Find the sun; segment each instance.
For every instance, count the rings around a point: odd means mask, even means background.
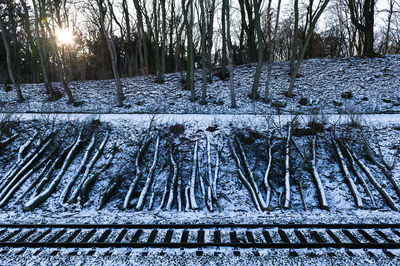
[[[73,45],[74,43],[75,37],[72,31],[73,30],[71,30],[67,28],[63,28],[59,29],[56,29],[56,33],[55,31],[57,43],[60,45]]]

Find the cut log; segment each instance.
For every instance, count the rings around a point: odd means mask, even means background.
[[[185,188],[185,212],[189,211],[191,207],[190,204],[190,199],[189,195],[190,185],[187,185]]]
[[[87,166],[83,175],[81,179],[81,181],[72,193],[68,201],[68,204],[72,204],[76,202],[77,198],[79,195],[80,192],[81,194],[83,189],[84,190],[87,188],[82,188],[87,180],[92,169],[96,163],[103,153],[105,147],[109,138],[110,131],[108,130],[103,140],[97,149],[94,155]],[[87,182],[85,186],[86,186],[90,185]]]
[[[86,168],[86,169],[82,178],[82,181],[77,190],[79,189],[79,195],[81,199],[81,204],[83,204],[86,200],[88,191],[90,186],[96,177],[96,175],[89,175],[91,170],[102,155],[109,138],[109,135],[110,131],[107,131],[106,135],[97,150],[93,157]],[[71,197],[72,202],[75,202],[76,198],[76,194],[72,194]],[[115,150],[113,147],[112,151],[115,152]],[[112,157],[114,156],[112,153]]]
[[[47,172],[40,181],[35,191],[32,195],[31,198],[33,198],[40,194],[45,185],[49,183],[54,172],[56,170],[62,166],[61,164],[64,159],[75,144],[73,141],[70,145],[63,149],[63,150],[56,159],[57,160],[52,161],[52,163]]]
[[[176,189],[177,186],[178,168],[173,156],[173,153],[172,144],[171,142],[170,149],[170,161],[172,168],[172,176],[168,199],[165,210],[169,211],[170,210],[171,210],[173,202]]]
[[[247,180],[243,173],[241,169],[242,169],[241,163],[237,154],[235,150],[235,149],[231,143],[229,143],[229,148],[230,146],[231,153],[235,161],[236,165],[236,170],[239,177],[242,182],[246,188],[249,192],[254,204],[256,209],[261,212],[261,208],[255,192],[253,188]]]
[[[75,173],[70,179],[60,196],[60,203],[63,204],[67,201],[67,198],[69,193],[76,181],[76,180],[80,175],[87,167],[86,165],[89,159],[90,155],[93,150],[95,142],[95,135],[97,134],[93,133],[91,137],[90,143],[89,143],[85,152],[82,160],[81,163]]]
[[[190,188],[189,194],[190,204],[190,208],[194,210],[195,210],[199,209],[198,205],[196,201],[195,192],[195,185],[197,172],[198,162],[198,142],[196,141],[193,153],[193,161],[192,172],[190,182],[189,184]]]
[[[58,174],[45,190],[41,193],[29,201],[23,206],[23,210],[26,211],[30,211],[49,198],[54,191],[64,175],[75,156],[76,152],[77,152],[82,140],[82,131],[80,131],[79,135],[76,140],[74,145],[70,151],[69,152],[63,164],[63,165]]]
[[[218,200],[217,191],[217,184],[219,173],[220,161],[219,156],[220,158],[219,151],[217,151],[216,156],[216,163],[214,171],[213,185],[213,189],[212,190],[214,203],[216,204],[219,211],[221,211],[221,207]]]
[[[367,166],[367,165],[363,163],[353,151],[346,145],[346,147],[353,158],[366,175],[372,184],[378,191],[383,197],[391,208],[396,211],[400,210],[399,209],[397,205],[393,199],[387,192],[377,181],[374,177],[371,171]]]
[[[206,204],[208,209],[212,212],[213,210],[213,194],[214,196],[213,189],[213,178],[212,174],[211,157],[211,149],[209,137],[208,135],[206,139],[207,149],[207,185],[208,185],[207,189]]]
[[[80,200],[81,205],[82,205],[87,202],[88,198],[89,190],[92,185],[97,178],[101,173],[105,173],[112,164],[112,161],[114,157],[117,150],[116,147],[115,143],[114,143],[111,150],[111,154],[110,156],[99,171],[95,173],[88,176],[88,177],[81,187],[80,193],[80,197],[81,201]],[[104,150],[104,147],[101,148]]]
[[[269,179],[271,171],[272,165],[272,144],[271,140],[272,136],[270,136],[269,138],[268,136],[267,145],[268,154],[267,161],[267,165],[264,177],[264,185],[266,192],[266,198],[265,202],[268,210],[271,211],[272,211],[271,199],[271,187],[269,183]]]
[[[7,194],[1,197],[0,206],[0,207],[4,207],[7,203],[12,197],[15,193],[28,178],[42,167],[45,163],[49,161],[49,160],[52,155],[52,153],[51,153],[45,157],[20,179],[19,180],[17,183],[8,190]]]
[[[182,179],[180,175],[178,175],[177,180],[177,209],[180,213],[182,210],[182,195],[181,191],[182,187]]]
[[[142,177],[143,173],[140,166],[140,162],[144,154],[151,142],[151,138],[148,137],[145,141],[143,145],[141,145],[138,151],[135,161],[135,176],[132,182],[131,183],[127,193],[125,197],[123,205],[123,209],[127,209],[128,208],[134,191],[140,178]]]
[[[158,157],[159,147],[160,138],[161,137],[157,136],[153,161],[152,165],[150,169],[144,186],[140,194],[135,210],[138,211],[142,210],[143,206],[144,205],[146,196],[151,184],[153,181],[154,172],[155,170]]]
[[[358,190],[352,178],[348,169],[345,161],[336,140],[333,131],[332,133],[332,140],[334,147],[335,150],[338,157],[338,162],[345,178],[346,182],[347,183],[349,187],[355,202],[357,208],[363,208],[363,203]]]
[[[30,162],[33,157],[39,152],[43,145],[44,144],[49,142],[49,141],[53,136],[53,134],[48,134],[43,139],[41,138],[37,140],[37,142],[36,147],[31,150],[26,156],[23,155],[27,148],[28,147],[30,146],[31,140],[30,140],[25,144],[30,144],[28,145],[22,145],[19,151],[17,161],[3,177],[1,182],[0,190],[3,190],[5,186],[7,186],[10,180],[29,162]]]
[[[1,191],[0,195],[0,199],[2,199],[16,183],[20,182],[19,181],[29,170],[30,169],[34,168],[34,165],[45,152],[52,142],[52,139],[48,139],[47,141],[41,148],[38,152],[34,154],[30,160],[24,164],[20,170],[14,175],[10,176],[10,178],[6,185]]]
[[[284,179],[285,183],[284,192],[284,202],[283,206],[286,210],[290,208],[291,201],[291,197],[290,178],[290,153],[291,133],[291,123],[288,123],[287,140],[286,139],[285,152],[285,175]]]
[[[352,171],[359,181],[364,189],[365,192],[370,199],[373,208],[376,208],[376,204],[374,198],[369,189],[363,177],[359,171],[358,170],[354,159],[351,155],[350,152],[345,144],[340,141],[338,141],[339,145],[342,146],[344,151],[345,151],[345,155],[348,159],[350,161],[351,169]]]
[[[40,172],[36,178],[29,186],[16,200],[16,202],[18,202],[29,193],[32,189],[36,187],[42,179],[43,177],[46,173],[51,167],[53,163],[52,160],[49,160]]]
[[[366,154],[368,159],[380,169],[383,173],[389,180],[392,184],[397,195],[400,197],[400,188],[398,184],[394,179],[391,173],[387,170],[385,166],[378,161],[377,160],[370,147],[368,147],[365,143],[364,148],[364,150]]]
[[[255,180],[253,173],[250,168],[246,155],[244,151],[238,138],[236,136],[236,141],[239,153],[241,158],[243,162],[243,166],[246,174],[247,174],[247,179],[253,190],[255,192],[256,198],[262,211],[268,210],[265,202],[262,196],[258,186]]]
[[[320,208],[323,209],[329,210],[328,202],[327,201],[324,187],[320,178],[316,165],[316,144],[317,138],[318,137],[314,136],[312,142],[312,157],[310,165],[310,174],[312,175],[315,185],[316,185]]]

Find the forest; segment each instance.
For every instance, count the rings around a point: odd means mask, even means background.
[[[0,27],[2,40],[0,44],[0,81],[6,91],[15,88],[17,102],[24,102],[24,93],[19,84],[26,83],[44,83],[48,100],[53,102],[65,94],[70,104],[77,106],[83,103],[75,99],[69,83],[73,81],[115,79],[115,98],[118,106],[122,106],[125,98],[121,78],[145,75],[155,75],[154,82],[163,83],[165,73],[179,72],[183,88],[190,91],[190,100],[195,102],[195,70],[201,70],[200,104],[206,104],[207,84],[212,82],[212,75],[218,75],[223,80],[230,80],[230,107],[236,107],[233,71],[236,66],[251,63],[256,65],[249,97],[254,100],[270,101],[271,63],[277,61],[289,61],[290,67],[288,75],[289,83],[286,96],[293,97],[293,89],[303,60],[313,58],[336,58],[358,56],[366,58],[381,57],[387,54],[398,54],[400,50],[400,3],[396,0],[309,0],[305,1],[293,0],[190,0],[186,1],[162,0],[145,1],[135,0],[57,0],[53,1],[39,0],[1,0],[0,5]],[[265,84],[261,84],[260,77],[262,64],[268,64]],[[53,83],[60,82],[60,89]]]

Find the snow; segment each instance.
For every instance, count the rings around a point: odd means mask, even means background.
[[[400,65],[400,55],[389,55],[383,58],[365,59],[355,57],[351,58],[331,59],[315,59],[305,60],[300,70],[300,76],[297,80],[294,91],[295,97],[291,99],[285,97],[284,93],[289,86],[288,62],[280,62],[274,63],[272,70],[271,96],[274,101],[282,101],[287,103],[286,107],[278,109],[261,101],[252,101],[248,96],[251,90],[252,82],[255,71],[255,64],[239,66],[235,68],[235,88],[237,96],[238,109],[230,108],[228,81],[222,81],[217,77],[213,77],[213,83],[207,85],[207,105],[199,105],[201,85],[201,71],[196,72],[196,102],[190,102],[190,92],[182,89],[182,85],[179,73],[166,74],[164,78],[165,82],[161,84],[156,84],[154,76],[141,76],[122,80],[126,98],[125,102],[126,106],[122,108],[116,107],[114,82],[112,80],[98,81],[71,82],[71,89],[77,101],[84,101],[83,105],[76,107],[68,105],[66,94],[58,102],[48,102],[46,98],[44,84],[22,84],[22,90],[26,99],[25,104],[18,104],[15,100],[15,92],[0,91],[0,109],[9,112],[74,112],[105,113],[164,113],[187,114],[197,113],[204,114],[304,114],[373,113],[400,113],[400,77],[399,73]],[[259,92],[263,98],[266,73],[266,64],[262,69]],[[342,99],[341,94],[349,91],[353,93],[353,99]],[[298,104],[302,96],[307,98],[309,105],[305,106]],[[342,106],[337,107],[333,105],[333,101],[341,102]],[[55,83],[56,88],[61,91],[61,84]]]
[[[18,149],[37,129],[43,134],[46,130],[57,129],[56,147],[62,149],[71,143],[82,127],[84,144],[51,197],[32,212],[23,212],[22,207],[31,197],[30,193],[20,201],[15,201],[36,177],[37,173],[30,177],[6,206],[0,209],[0,222],[9,223],[257,223],[398,223],[400,213],[391,210],[379,193],[364,176],[377,204],[375,209],[359,182],[355,181],[365,208],[358,210],[336,158],[330,134],[334,130],[337,137],[347,142],[360,159],[369,167],[377,181],[383,186],[399,206],[400,200],[390,182],[377,167],[367,160],[362,148],[364,138],[378,154],[378,142],[384,159],[390,164],[400,156],[400,114],[393,114],[399,111],[400,56],[388,56],[384,58],[368,59],[359,58],[307,60],[302,68],[293,99],[284,98],[283,93],[287,87],[287,62],[275,63],[273,70],[273,100],[287,100],[287,107],[278,110],[260,101],[251,101],[248,97],[254,65],[242,66],[235,69],[239,109],[230,109],[227,83],[214,78],[214,83],[208,87],[208,106],[189,102],[189,92],[180,89],[179,74],[167,74],[163,84],[152,83],[154,77],[138,77],[124,80],[127,97],[125,109],[112,106],[114,94],[112,81],[73,82],[76,100],[85,99],[84,105],[77,107],[67,106],[65,97],[54,103],[45,101],[43,84],[27,84],[23,86],[27,101],[23,104],[16,104],[11,93],[0,92],[0,122],[8,128],[0,141],[16,133],[20,136],[10,145],[0,151],[0,178],[4,175],[16,159]],[[337,264],[398,264],[397,258],[391,259],[376,250],[376,257],[369,257],[362,251],[354,251],[355,257],[347,256],[343,250],[335,250],[337,257],[329,257],[326,252],[318,251],[318,259],[305,256],[308,251],[299,251],[300,256],[296,258],[288,257],[287,251],[260,251],[261,257],[256,257],[249,251],[236,258],[230,250],[214,257],[214,250],[205,250],[204,257],[196,257],[194,250],[170,251],[164,256],[159,256],[159,250],[150,250],[148,256],[125,256],[125,250],[114,250],[110,257],[105,257],[101,250],[93,256],[68,256],[66,250],[53,257],[45,250],[35,258],[28,256],[35,251],[28,249],[24,255],[19,257],[14,254],[0,255],[0,264],[15,264],[19,262],[36,265],[40,260],[48,264],[62,263],[93,264],[152,264],[156,263],[217,264]],[[199,174],[205,177],[207,173],[207,137],[211,143],[212,171],[214,170],[216,150],[220,150],[221,162],[217,187],[220,211],[209,212],[201,196],[199,183],[196,179],[196,199],[200,207],[198,211],[178,212],[175,201],[171,211],[159,210],[159,206],[166,182],[172,176],[169,161],[169,144],[174,144],[174,155],[179,167],[179,176],[182,180],[182,190],[190,181],[194,145],[198,142],[200,166]],[[131,208],[123,211],[122,204],[134,175],[134,163],[140,139],[147,129],[151,120],[155,121],[153,136],[160,135],[160,152],[154,177],[155,202],[152,210],[148,210],[149,195],[146,199],[143,211],[136,212]],[[71,205],[59,203],[59,195],[80,164],[92,130],[96,131],[95,147],[99,146],[108,128],[112,130],[103,155],[92,170],[98,173],[109,157],[114,143],[118,147],[111,168],[100,174],[89,192],[89,199],[82,207],[79,203]],[[267,196],[262,184],[267,162],[267,136],[274,131],[272,154],[273,158],[271,177],[272,193],[272,211],[260,212],[256,210],[249,194],[237,175],[235,165],[227,144],[235,134],[239,137],[262,195]],[[310,156],[312,136],[300,134],[308,129],[311,121],[324,124],[324,130],[318,133],[316,155],[316,167],[325,190],[329,211],[319,209],[315,184],[299,154]],[[298,149],[291,145],[290,163],[291,173],[291,205],[288,211],[279,206],[278,194],[284,191],[284,160],[287,122],[294,120],[293,127],[300,133],[292,137]],[[131,203],[135,206],[151,164],[155,145],[153,139],[142,161],[144,172]],[[121,184],[102,210],[97,210],[99,199],[111,180],[121,174]],[[310,106],[301,106],[297,103],[303,95],[315,102]],[[397,161],[392,172],[394,179],[400,183],[400,165]],[[171,125],[184,125],[184,133],[171,132]],[[342,99],[341,94],[349,90],[353,93],[353,99]],[[343,102],[343,107],[333,107],[333,99]],[[299,184],[303,191],[307,212],[303,206]],[[391,99],[392,103],[385,103],[382,99]],[[224,100],[223,105],[212,103]]]

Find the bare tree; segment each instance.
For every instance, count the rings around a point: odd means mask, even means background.
[[[278,3],[276,15],[275,22],[274,32],[272,41],[270,42],[269,51],[268,62],[267,77],[265,87],[265,92],[264,101],[269,103],[270,99],[270,91],[269,87],[270,87],[271,78],[272,62],[274,61],[275,45],[277,38],[279,26],[279,20],[281,5],[281,0],[279,0]]]
[[[11,80],[15,87],[17,94],[17,102],[22,103],[24,100],[18,80],[15,78],[14,74],[12,58],[12,54],[9,43],[7,35],[7,31],[5,25],[4,19],[1,13],[0,14],[0,29],[2,33],[3,41],[5,47],[6,53],[6,57],[8,72]]]
[[[112,70],[114,76],[117,95],[117,103],[118,107],[123,107],[123,103],[124,97],[119,72],[117,66],[117,56],[112,35],[113,35],[112,30],[112,18],[110,18],[107,26],[107,16],[111,14],[112,5],[110,1],[105,2],[105,0],[96,0],[98,17],[98,21],[100,28],[104,35],[107,41],[107,44],[111,59]]]
[[[361,17],[358,17],[356,11],[356,0],[348,0],[349,10],[350,8],[350,14],[351,20],[355,27],[362,32],[364,36],[363,43],[363,48],[362,55],[366,57],[373,57],[376,55],[374,51],[374,20],[375,4],[375,0],[363,0],[363,8]]]
[[[315,15],[312,15],[312,20],[309,27],[304,44],[300,53],[297,57],[297,61],[292,72],[291,71],[289,90],[288,88],[287,96],[289,97],[293,97],[293,90],[296,77],[303,60],[312,36],[315,26],[326,7],[329,2],[329,0],[320,0],[319,4],[317,9],[315,9]],[[298,6],[295,6],[295,13],[299,14],[298,13]],[[294,45],[293,51],[295,50],[295,46]],[[297,2],[297,0],[294,1]],[[314,0],[309,0],[312,1]],[[297,39],[296,37],[295,40]]]

